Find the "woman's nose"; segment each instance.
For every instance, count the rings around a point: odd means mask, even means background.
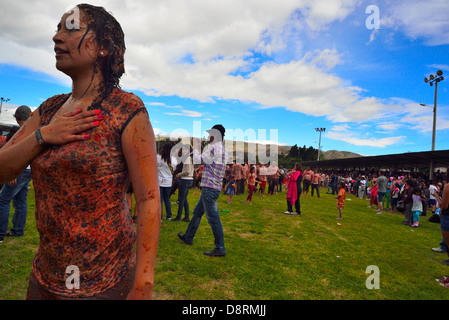
[[[54,35],[52,39],[54,43],[58,43],[62,42],[61,35],[61,30],[58,30],[55,35]]]

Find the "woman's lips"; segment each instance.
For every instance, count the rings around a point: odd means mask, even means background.
[[[55,48],[54,50],[56,54],[56,56],[59,56],[68,54],[69,52],[59,48]]]

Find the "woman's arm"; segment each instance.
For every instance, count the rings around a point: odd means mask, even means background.
[[[136,200],[137,211],[139,212],[137,224],[137,256],[135,274],[135,278],[133,287],[128,295],[127,299],[151,299],[153,290],[154,278],[154,273],[160,228],[161,212],[160,197],[158,183],[157,161],[155,140],[153,130],[146,113],[140,112],[128,124],[122,135],[122,146],[127,164],[129,169],[131,180]]]
[[[45,148],[39,144],[34,133],[37,129],[41,128],[42,137],[46,143],[57,145],[76,141],[89,139],[90,137],[80,133],[98,125],[96,121],[101,120],[98,116],[98,112],[92,111],[86,111],[82,113],[80,109],[54,118],[51,124],[41,127],[39,112],[34,112],[33,114],[4,147],[0,149],[0,183],[5,183],[15,179],[20,175],[38,154]]]
[[[189,176],[189,175],[191,168],[190,170],[190,165],[191,164],[183,162],[185,163],[183,163],[182,171],[175,176],[179,178],[184,177]]]

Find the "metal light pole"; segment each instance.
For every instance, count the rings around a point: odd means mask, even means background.
[[[327,129],[323,128],[315,128],[316,131],[319,132],[319,142],[318,157],[318,161],[320,160],[320,156],[321,142],[321,133],[325,131]]]
[[[439,70],[436,72],[436,76],[432,74],[431,74],[428,79],[427,76],[424,80],[425,83],[429,83],[432,87],[435,82],[435,94],[434,98],[433,119],[433,124],[432,143],[432,151],[435,151],[435,147],[436,127],[436,122],[437,102],[437,98],[438,84],[439,82],[444,80],[443,73],[443,71]],[[430,166],[430,179],[433,179],[433,161],[431,161]],[[425,104],[420,104],[423,105]]]
[[[0,114],[1,116],[2,106],[3,102],[7,102],[11,100],[10,99],[6,99],[3,97],[1,97],[0,102]]]

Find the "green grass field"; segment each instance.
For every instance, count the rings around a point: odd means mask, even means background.
[[[435,280],[443,275],[449,275],[449,267],[442,264],[442,259],[447,259],[447,255],[432,252],[431,247],[437,247],[441,239],[439,224],[429,223],[426,217],[422,217],[419,229],[402,225],[403,218],[401,214],[387,213],[377,216],[374,209],[367,208],[368,202],[348,194],[342,222],[338,221],[335,196],[329,195],[322,191],[321,198],[301,197],[302,216],[291,216],[283,214],[286,209],[285,192],[272,196],[254,197],[252,207],[245,204],[246,195],[234,196],[231,205],[226,204],[227,196],[219,196],[219,210],[230,210],[230,213],[221,213],[227,253],[225,258],[204,257],[203,252],[213,249],[213,234],[204,216],[192,246],[186,246],[177,237],[177,233],[186,231],[187,223],[182,221],[176,222],[164,220],[162,224],[155,277],[154,298],[158,300],[418,300],[449,300],[449,289],[439,285]],[[34,193],[31,187],[28,197],[29,211],[24,238],[6,238],[0,246],[0,300],[20,300],[25,298],[31,265],[39,241],[34,218]],[[371,273],[366,273],[367,266],[378,266],[380,289],[367,289],[366,282]],[[189,203],[192,211],[199,197],[190,190]],[[173,212],[177,211],[177,205],[173,205]],[[174,195],[171,202],[177,201]]]

